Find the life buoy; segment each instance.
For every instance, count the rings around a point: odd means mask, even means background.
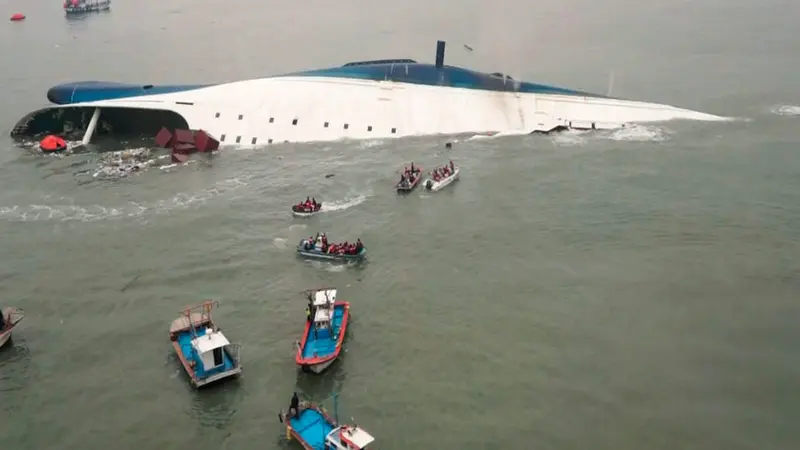
[[[19,13],[14,13],[16,14],[12,14],[10,18],[11,21],[21,21],[25,19],[27,17],[23,14]]]
[[[64,139],[54,135],[49,135],[40,141],[40,149],[45,152],[53,152],[62,151],[68,148]]]

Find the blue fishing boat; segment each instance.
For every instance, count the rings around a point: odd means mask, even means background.
[[[374,437],[362,428],[355,424],[349,424],[339,425],[338,418],[337,395],[333,393],[334,417],[330,416],[323,406],[304,401],[300,402],[296,393],[292,397],[288,412],[280,411],[279,420],[286,425],[286,440],[296,439],[306,450],[368,450],[368,446],[375,441]]]
[[[238,376],[242,370],[239,355],[240,345],[231,344],[214,322],[212,316],[212,310],[217,302],[207,301],[199,305],[185,309],[180,316],[172,322],[169,332],[173,347],[183,367],[190,378],[192,385],[198,388],[229,377]]]
[[[324,288],[304,291],[308,299],[306,323],[303,335],[297,345],[296,364],[304,371],[311,371],[318,374],[325,370],[339,357],[345,337],[350,313],[350,306],[348,301],[337,300],[337,290],[332,288]]]
[[[298,243],[297,252],[299,256],[310,258],[333,261],[342,261],[346,262],[362,260],[366,255],[367,249],[361,243],[359,238],[356,243],[350,243],[346,242],[337,244],[333,243],[329,244],[325,233],[320,233],[315,237],[311,237],[307,239],[303,239]]]

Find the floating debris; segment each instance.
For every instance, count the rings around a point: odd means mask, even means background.
[[[94,178],[106,178],[115,179],[125,177],[129,175],[141,172],[150,167],[157,165],[159,159],[169,158],[169,155],[154,156],[149,148],[140,148],[119,151],[109,152],[102,155],[98,163],[98,169],[93,175]]]

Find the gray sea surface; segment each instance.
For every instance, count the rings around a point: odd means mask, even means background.
[[[323,403],[337,391],[341,418],[351,417],[377,437],[376,449],[404,449],[795,450],[800,447],[800,362],[796,345],[800,338],[800,109],[799,2],[786,0],[611,1],[373,2],[114,1],[111,12],[67,20],[59,2],[0,1],[0,11],[25,13],[28,20],[0,25],[3,47],[0,161],[0,306],[23,307],[26,317],[0,355],[0,440],[7,449],[296,449],[275,416],[295,390]],[[448,40],[447,63],[509,74],[522,79],[664,103],[737,118],[725,123],[673,122],[606,132],[461,140],[445,151],[446,137],[276,146],[227,152],[168,170],[152,169],[114,182],[93,179],[96,152],[50,158],[10,139],[8,132],[25,113],[46,105],[45,90],[58,83],[82,80],[164,83],[222,82],[375,58],[433,60],[436,39]],[[200,392],[192,389],[172,353],[167,328],[180,309],[206,299],[220,301],[215,317],[230,339],[242,344],[244,371],[241,380]],[[302,289],[332,284],[352,305],[353,320],[343,356],[323,377],[297,373],[292,348],[304,325]],[[292,252],[298,240],[322,230],[337,240],[361,238],[369,249],[368,263],[356,267],[304,262]],[[428,169],[452,159],[463,168],[461,180],[444,191],[397,196],[392,187],[401,168],[412,160]],[[313,194],[330,209],[308,221],[291,218],[288,205]]]

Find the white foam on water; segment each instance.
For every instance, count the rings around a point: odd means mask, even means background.
[[[618,141],[658,142],[662,142],[669,139],[669,131],[665,128],[649,125],[641,125],[633,124],[620,129],[612,130],[610,134],[602,135],[608,139]]]
[[[348,198],[342,201],[329,202],[324,202],[320,212],[328,212],[341,211],[349,209],[358,205],[364,202],[368,197],[364,195],[359,195],[352,198]]]
[[[142,217],[154,214],[162,214],[187,208],[204,203],[216,197],[224,195],[247,185],[249,177],[237,177],[221,181],[210,188],[190,193],[180,193],[168,199],[152,202],[129,202],[125,204],[116,206],[92,205],[78,205],[72,199],[65,197],[59,198],[60,203],[0,206],[0,219],[9,221],[20,222],[48,221],[69,222],[75,221],[82,222],[90,222]]]
[[[774,114],[784,116],[800,116],[800,106],[792,105],[776,105],[771,108],[771,113]]]
[[[305,224],[293,224],[289,226],[289,229],[290,231],[300,229],[306,229],[308,226]]]
[[[382,140],[365,140],[363,141],[359,141],[358,147],[359,149],[363,149],[370,148],[382,145],[385,142]]]
[[[275,247],[281,249],[285,249],[287,240],[286,238],[273,238],[273,243]]]
[[[569,130],[553,134],[551,139],[553,143],[558,146],[574,146],[585,145],[587,141],[587,135],[591,132],[588,130]]]

